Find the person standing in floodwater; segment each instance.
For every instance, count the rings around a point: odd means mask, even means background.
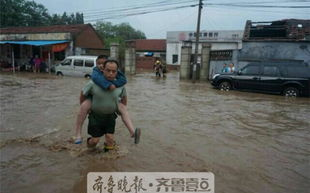
[[[157,59],[155,62],[154,66],[153,66],[155,73],[156,77],[161,77],[162,68],[162,64],[161,61]]]
[[[97,66],[93,69],[92,77],[92,81],[98,86],[102,89],[108,91],[112,91],[117,88],[122,87],[127,83],[126,77],[118,70],[117,74],[114,80],[109,80],[105,77],[102,69],[101,69],[107,59],[107,56],[103,55],[99,55],[96,60],[96,62]],[[84,100],[80,100],[80,109],[77,117],[75,131],[76,131],[75,144],[81,144],[82,142],[81,132],[83,123],[86,118],[87,114],[91,111],[92,103],[92,98],[93,97],[89,96]],[[118,110],[121,117],[131,136],[135,139],[135,143],[139,142],[137,138],[138,136],[137,135],[141,132],[139,128],[134,128],[133,124],[129,116],[129,114],[125,105],[121,103],[118,103]]]
[[[110,91],[102,89],[91,80],[87,84],[84,88],[80,96],[80,100],[83,101],[90,95],[92,96],[92,102],[91,111],[89,115],[88,134],[92,136],[87,139],[87,147],[94,147],[98,144],[101,137],[105,135],[105,145],[104,150],[106,151],[114,149],[115,145],[114,137],[115,125],[115,121],[117,117],[116,113],[118,112],[118,104],[121,103],[124,105],[127,105],[127,93],[124,87],[115,88],[114,90]],[[107,80],[112,81],[116,78],[118,70],[118,62],[114,60],[106,60],[103,64],[98,62],[98,67],[103,73],[103,74]],[[140,133],[140,128],[135,135],[135,143],[139,143]]]
[[[230,72],[230,70],[226,63],[223,64],[222,73],[226,73]]]
[[[233,63],[230,63],[229,66],[229,72],[232,73],[235,71],[235,68]]]
[[[34,66],[34,70],[35,74],[36,72],[40,73],[40,69],[42,61],[37,54],[36,56],[35,54],[35,58],[33,60]]]

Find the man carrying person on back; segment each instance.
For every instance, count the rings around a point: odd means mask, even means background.
[[[111,92],[119,87],[121,87],[128,82],[127,81],[124,75],[119,71],[117,71],[115,76],[113,79],[109,79],[104,75],[103,66],[108,57],[101,55],[96,59],[97,65],[92,74],[92,82],[95,83],[98,88],[102,88],[104,91]],[[84,97],[79,100],[81,105],[80,110],[77,117],[76,126],[76,138],[75,143],[78,144],[82,143],[81,131],[83,123],[87,115],[90,111],[93,105],[92,102],[92,95],[88,95],[86,98]],[[138,144],[141,132],[138,128],[134,129],[134,127],[128,113],[126,106],[122,103],[118,103],[118,111],[120,114],[124,123],[128,129],[130,133],[131,137],[135,137],[135,143]]]

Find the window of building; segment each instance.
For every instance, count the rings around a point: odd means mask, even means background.
[[[83,60],[74,60],[74,66],[83,66]]]
[[[189,33],[189,36],[192,37],[193,35],[193,33]]]
[[[208,33],[206,33],[202,34],[206,37],[208,36]]]
[[[218,37],[218,32],[215,32],[214,35],[214,37]]]
[[[239,34],[232,34],[232,38],[238,38],[239,36]]]
[[[172,55],[172,63],[177,63],[178,61],[178,55],[176,54],[174,55]]]
[[[232,58],[232,50],[220,50],[218,51],[212,51],[210,52],[211,60],[231,60]]]
[[[211,32],[209,32],[209,37],[213,37],[213,33]]]

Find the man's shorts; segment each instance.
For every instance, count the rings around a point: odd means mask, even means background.
[[[115,125],[117,116],[115,113],[111,114],[101,115],[100,116],[93,114],[95,113],[90,113],[88,117],[89,118],[88,129],[88,134],[92,136],[93,137],[100,137],[108,133],[109,134],[114,134],[115,130]]]

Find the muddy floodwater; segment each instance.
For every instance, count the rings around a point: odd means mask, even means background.
[[[33,193],[40,192],[51,193],[86,192],[87,172],[102,172],[106,171],[131,172],[213,172],[215,176],[215,193],[305,193],[310,191],[310,98],[286,98],[282,96],[234,91],[228,92],[213,89],[208,82],[194,83],[179,80],[179,73],[173,72],[165,79],[156,79],[153,73],[143,73],[128,77],[127,91],[128,95],[128,109],[136,127],[142,128],[141,144],[135,145],[119,116],[117,123],[115,136],[118,147],[117,151],[106,153],[95,151],[89,151],[84,143],[80,145],[71,144],[70,139],[74,134],[73,130],[76,116],[79,106],[78,102],[80,90],[88,80],[74,77],[58,77],[46,74],[21,73],[14,75],[0,73],[0,102],[1,106],[0,145],[0,193]],[[84,141],[87,136],[87,121],[83,127]]]

